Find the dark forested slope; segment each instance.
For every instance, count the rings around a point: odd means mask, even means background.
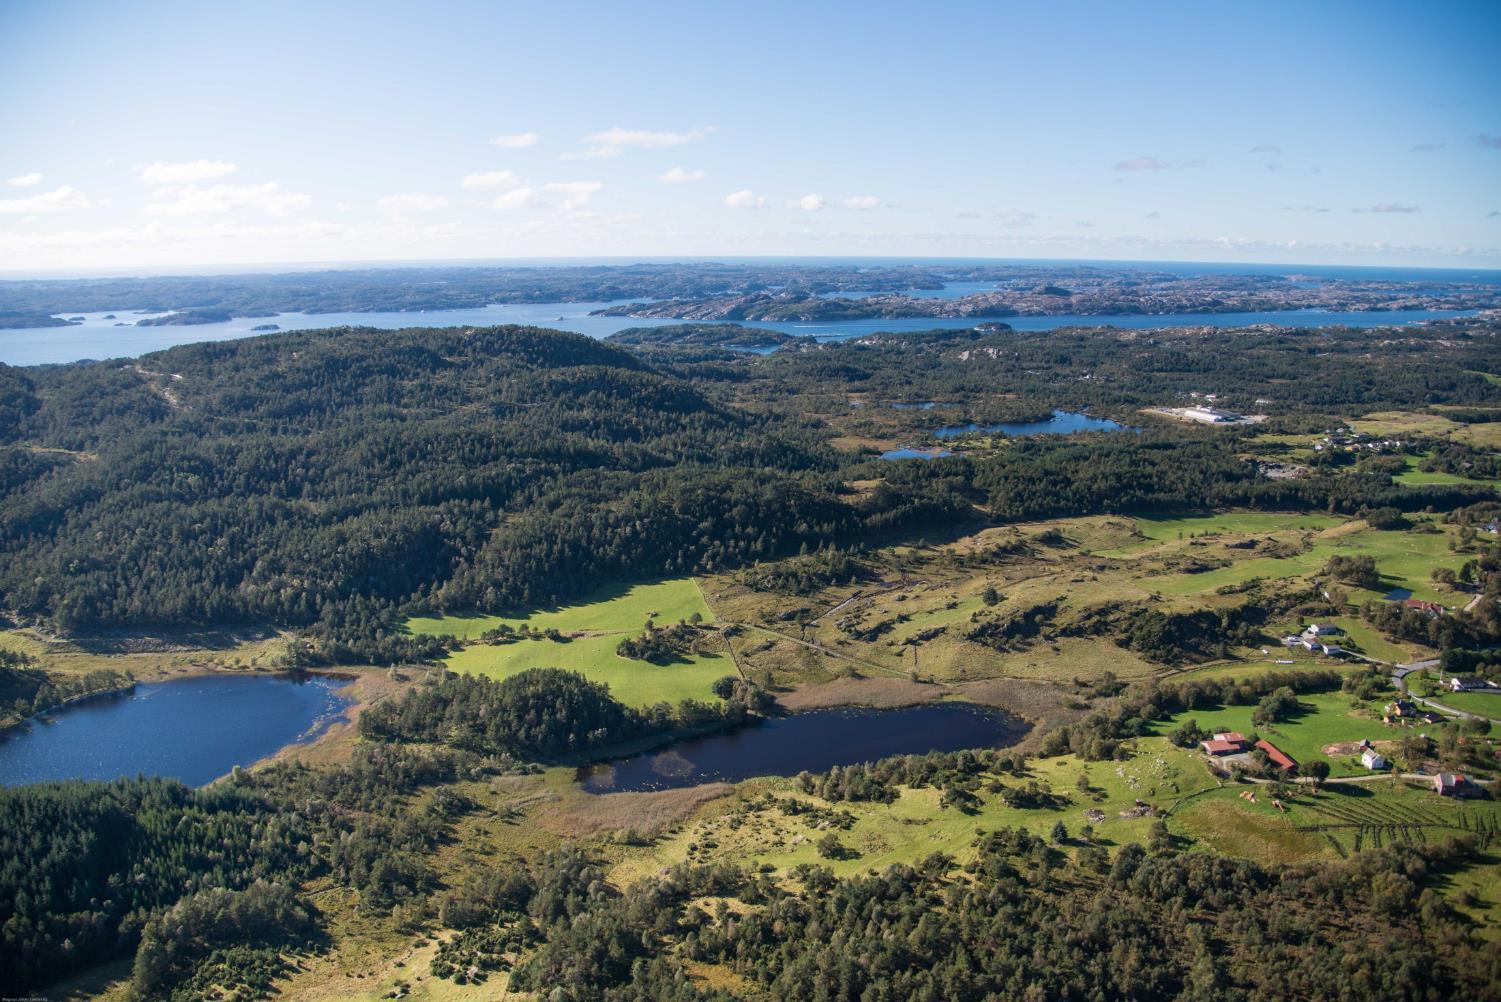
[[[626,352],[577,335],[518,328],[478,330],[330,331],[180,347],[130,362],[0,371],[0,418],[5,435],[0,584],[6,606],[72,627],[126,624],[179,624],[255,618],[295,625],[368,616],[361,603],[387,604],[423,594],[480,549],[508,511],[555,508],[577,494],[625,495],[645,475],[693,480],[710,509],[735,511],[731,496],[766,497],[754,507],[765,532],[798,518],[797,503],[749,474],[831,467],[832,455],[763,419],[718,407],[681,379],[659,374]],[[543,596],[522,584],[505,593],[508,601]]]

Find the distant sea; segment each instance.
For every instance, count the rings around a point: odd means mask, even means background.
[[[591,312],[614,303],[546,303],[501,305],[453,310],[311,314],[293,313],[199,325],[136,327],[135,321],[147,315],[116,309],[113,319],[104,319],[110,311],[64,314],[84,317],[84,323],[63,327],[0,330],[0,362],[12,365],[58,364],[82,360],[133,357],[181,344],[256,336],[254,327],[274,323],[283,331],[355,326],[389,328],[529,324],[577,332],[600,339],[625,328],[659,326],[682,321],[590,316]],[[717,258],[724,263],[798,264],[832,266],[883,267],[901,263],[944,265],[978,264],[1156,270],[1184,275],[1215,274],[1301,276],[1312,281],[1340,279],[1393,282],[1501,284],[1501,271],[1316,265],[1269,265],[1179,262],[947,259],[829,258]],[[1264,323],[1311,327],[1336,326],[1364,327],[1398,325],[1464,314],[1457,311],[1338,312],[1305,310],[1250,313],[1099,316],[995,317],[1020,330],[1036,331],[1068,326],[1113,326],[1134,329],[1175,326],[1239,326]],[[881,331],[901,332],[969,327],[985,318],[905,318],[820,322],[751,322],[744,325],[826,340],[840,340]],[[655,259],[535,259],[526,261],[429,262],[434,268],[479,265],[531,265],[652,263]],[[952,298],[993,288],[989,282],[962,282],[940,290],[918,291],[917,296]],[[272,273],[276,268],[267,265],[256,273]]]
[[[129,322],[134,315],[122,312],[115,320],[104,320],[102,313],[78,314],[85,322],[65,327],[0,330],[0,363],[19,366],[64,363],[90,359],[131,358],[181,344],[228,340],[260,335],[252,327],[273,323],[285,331],[351,326],[384,329],[519,324],[566,330],[601,339],[622,329],[683,323],[679,320],[592,316],[590,311],[613,304],[601,303],[504,304],[471,309],[406,312],[291,314],[188,326],[113,326],[122,318]],[[1243,326],[1262,323],[1307,327],[1346,326],[1356,328],[1402,325],[1446,317],[1466,315],[1474,311],[1438,311],[1338,312],[1302,310],[1248,313],[1097,316],[1058,315],[995,318],[1019,330],[1036,331],[1072,326],[1111,326],[1134,329],[1180,326]],[[823,322],[743,322],[743,326],[774,330],[824,341],[844,340],[878,332],[907,332],[940,329],[965,329],[985,318],[932,318],[924,317]]]

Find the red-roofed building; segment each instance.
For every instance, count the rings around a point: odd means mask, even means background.
[[[1201,742],[1201,747],[1206,754],[1212,756],[1236,754],[1246,751],[1246,739],[1239,732],[1221,732],[1213,734],[1212,738]]]
[[[1263,739],[1256,742],[1256,747],[1265,753],[1271,763],[1281,770],[1296,768],[1297,762],[1268,741]]]
[[[1405,607],[1418,611],[1426,613],[1431,616],[1436,617],[1444,614],[1445,610],[1443,606],[1437,603],[1425,601],[1413,598],[1409,598],[1404,601]]]

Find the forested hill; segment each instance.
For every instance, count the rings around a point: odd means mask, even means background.
[[[1161,421],[1139,433],[1022,439],[927,463],[879,463],[869,443],[898,435],[928,435],[937,423],[1035,418],[1060,405],[1138,421],[1140,410],[1213,385],[1231,406],[1269,406],[1274,430],[1319,430],[1371,409],[1443,405],[1489,419],[1501,392],[1483,373],[1501,371],[1501,352],[1486,324],[1379,335],[1351,332],[1059,331],[886,335],[752,356],[702,344],[624,347],[537,328],[329,330],[184,346],[136,359],[0,371],[0,611],[75,631],[251,622],[307,631],[319,656],[387,661],[436,654],[438,641],[408,637],[397,624],[415,610],[519,610],[583,595],[608,582],[711,571],[829,544],[864,543],[882,534],[944,532],[966,517],[1006,520],[1237,505],[1283,510],[1450,509],[1496,497],[1483,480],[1425,484],[1394,480],[1394,464],[1339,463],[1331,452],[1296,479],[1268,479],[1246,455],[1245,429],[1210,430]],[[944,401],[943,417],[887,402]]]
[[[6,608],[75,628],[262,620],[289,625],[338,624],[331,631],[376,638],[389,623],[391,604],[417,597],[450,577],[500,524],[504,514],[588,492],[617,496],[653,470],[721,489],[704,506],[729,513],[742,493],[768,541],[799,515],[797,504],[750,472],[831,468],[832,454],[769,420],[717,407],[682,379],[655,372],[627,352],[578,335],[527,328],[389,331],[345,329],[184,346],[138,359],[23,370],[0,368],[0,503],[0,586]],[[506,602],[542,597],[529,582],[513,582]],[[808,522],[806,536],[827,527]]]

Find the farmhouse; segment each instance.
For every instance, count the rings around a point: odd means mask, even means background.
[[[1215,756],[1237,754],[1243,752],[1247,743],[1245,737],[1237,732],[1222,732],[1213,734],[1211,739],[1201,742],[1201,747],[1206,755]]]
[[[1438,603],[1411,598],[1407,598],[1403,603],[1406,608],[1425,613],[1432,618],[1436,618],[1444,614],[1445,610],[1443,606]]]
[[[1385,770],[1389,765],[1388,760],[1373,748],[1366,748],[1361,755],[1361,762],[1363,766],[1369,770],[1376,771]]]
[[[1388,719],[1413,718],[1419,716],[1419,711],[1416,705],[1408,700],[1398,700],[1387,704],[1384,708],[1384,713]]]
[[[1341,628],[1334,624],[1326,624],[1316,623],[1308,626],[1304,632],[1308,637],[1328,637],[1337,636],[1343,633]]]
[[[1472,676],[1454,676],[1445,683],[1453,692],[1461,692],[1496,688],[1495,684],[1483,678]]]
[[[1263,751],[1271,763],[1279,769],[1292,769],[1296,767],[1297,762],[1268,741],[1263,739],[1257,741],[1255,747]]]
[[[1439,773],[1433,777],[1435,791],[1442,796],[1468,797],[1476,795],[1480,790],[1463,774],[1457,774]]]

